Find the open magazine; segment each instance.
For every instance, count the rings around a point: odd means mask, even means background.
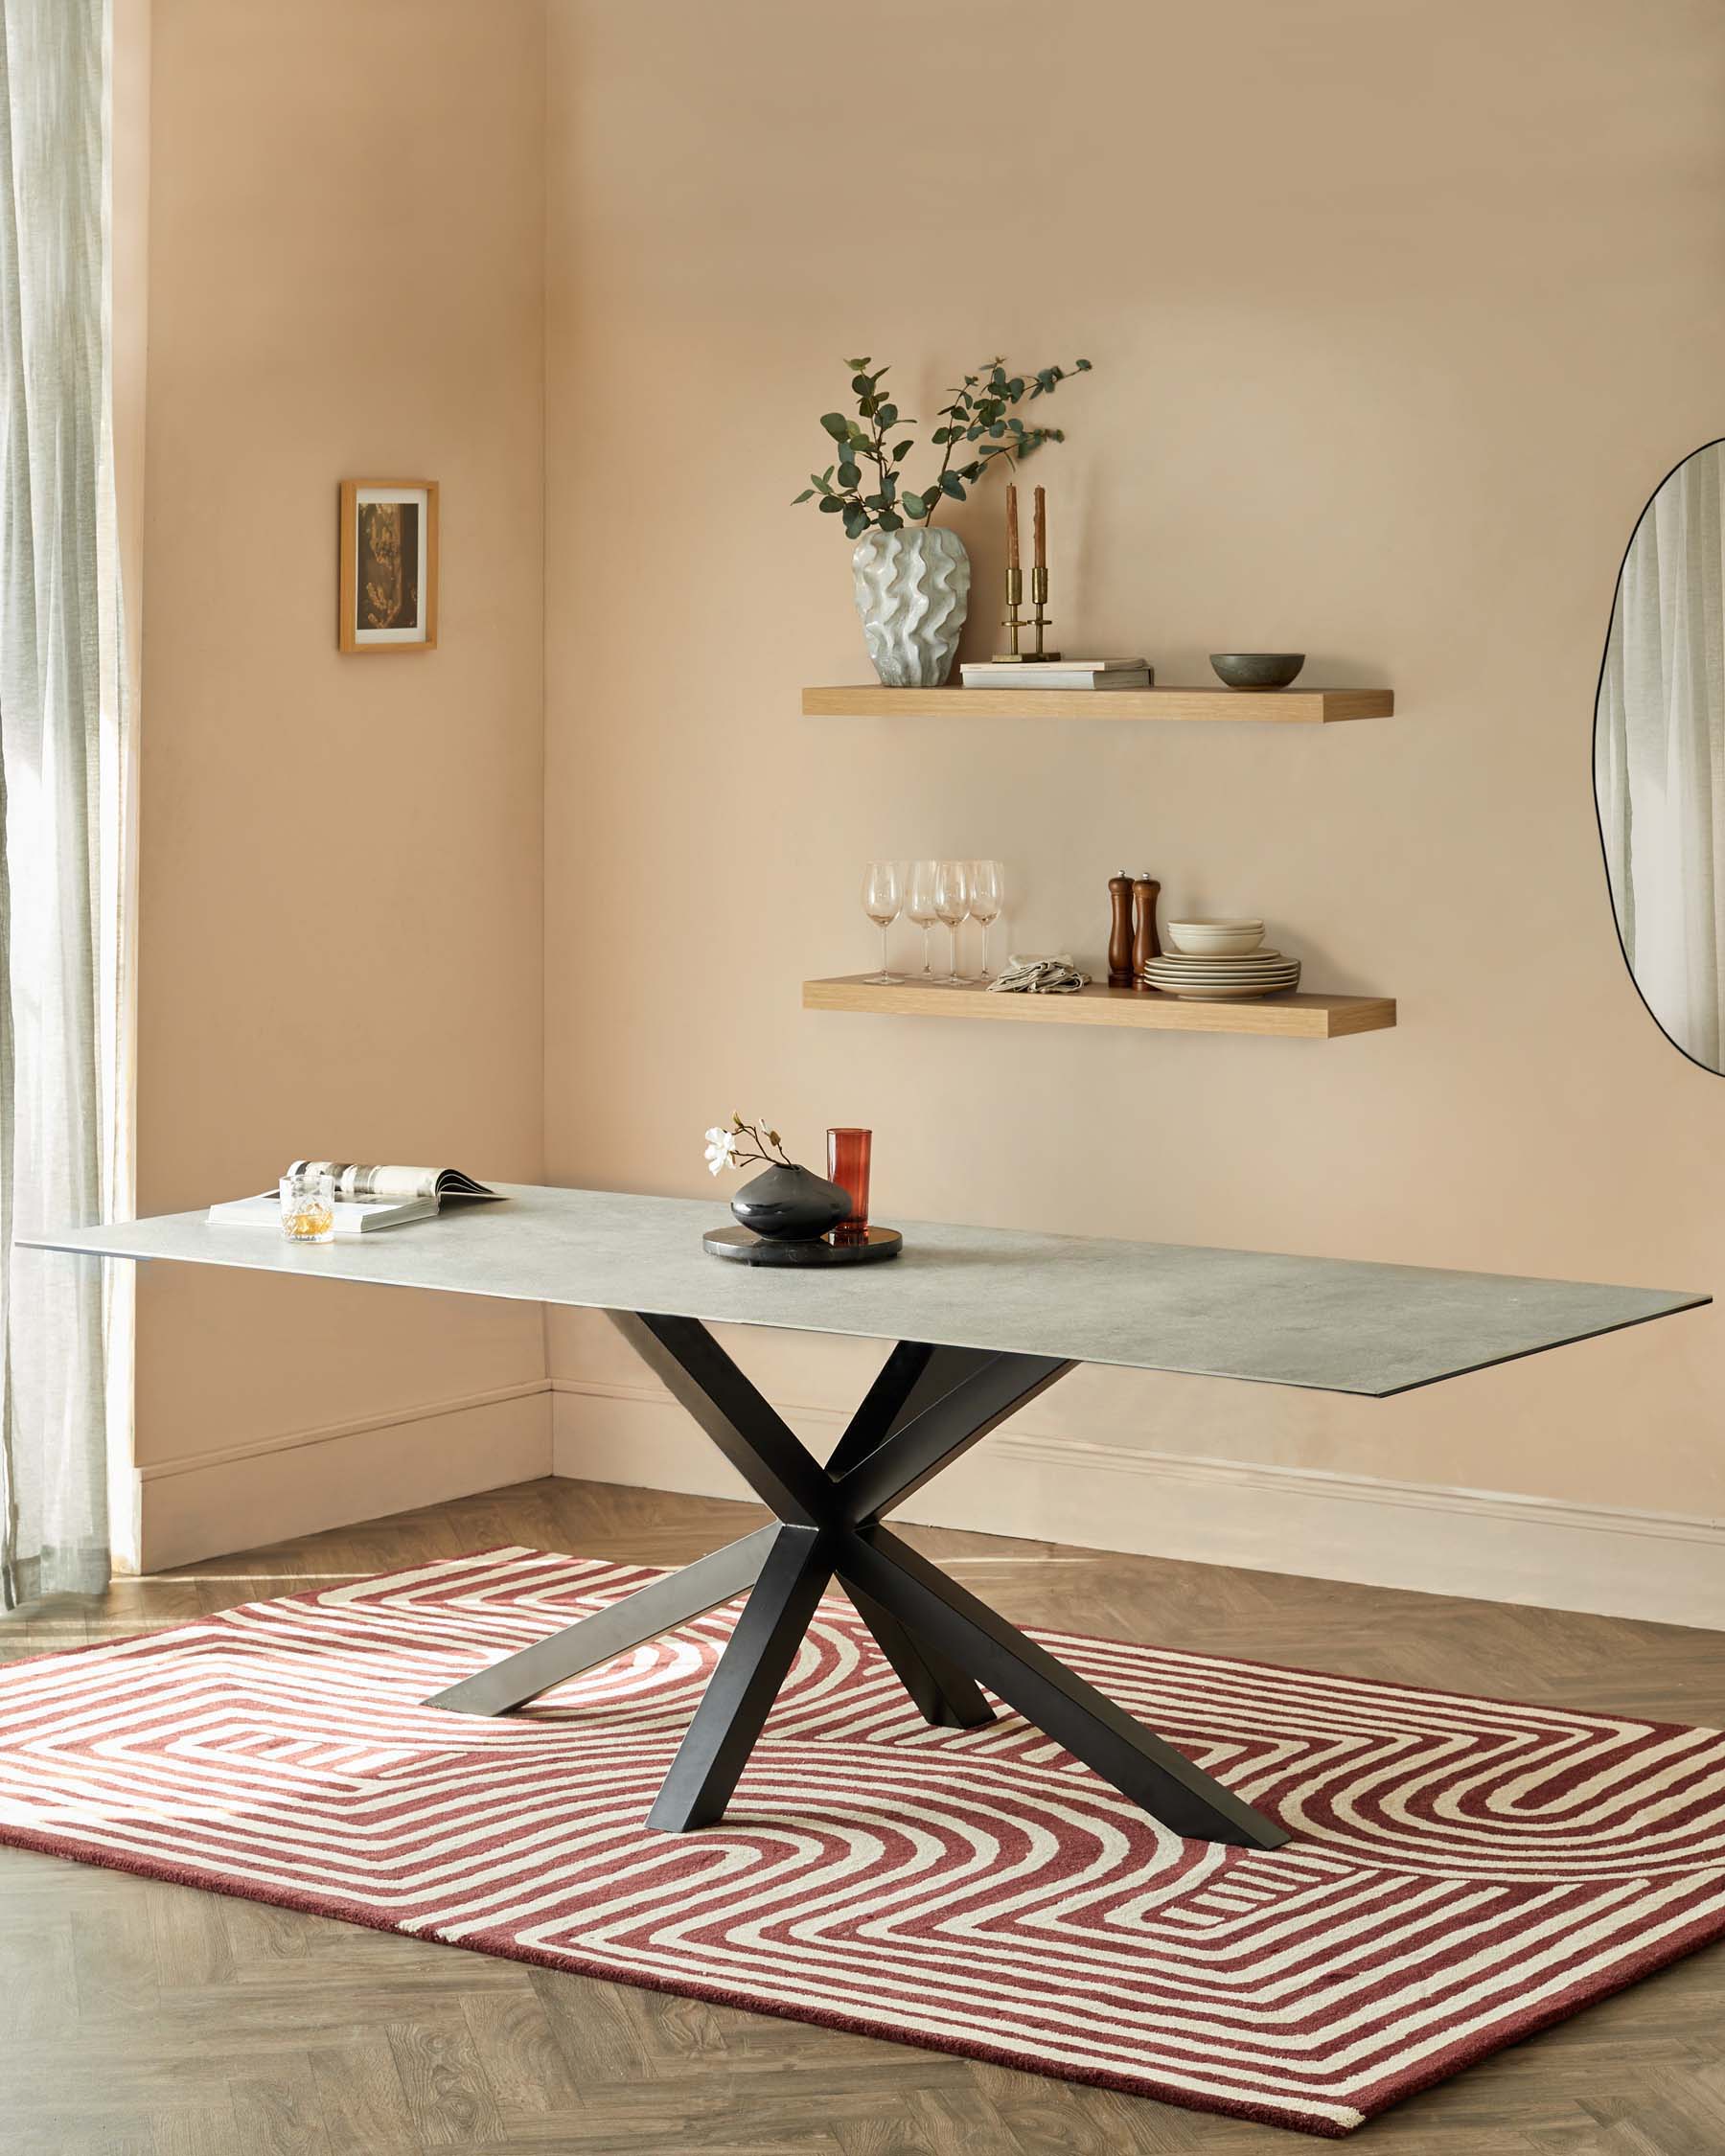
[[[336,1201],[454,1197],[487,1199],[497,1194],[457,1169],[396,1165],[366,1165],[325,1160],[296,1160],[284,1172],[289,1175],[328,1173],[334,1178]]]
[[[359,1235],[437,1216],[443,1199],[494,1200],[499,1195],[457,1169],[448,1168],[301,1160],[289,1164],[287,1175],[330,1173],[334,1182],[334,1230],[337,1237]],[[252,1197],[211,1204],[207,1218],[212,1225],[281,1227],[280,1193],[273,1190]]]

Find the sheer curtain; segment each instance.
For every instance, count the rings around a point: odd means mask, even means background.
[[[129,1307],[95,1264],[12,1249],[12,1234],[37,1226],[94,1221],[129,1208],[131,1129],[127,858],[128,784],[114,506],[107,309],[107,0],[0,0],[0,1592],[8,1607],[46,1592],[99,1589],[108,1576],[107,1432],[129,1399]]]
[[[1725,1010],[1725,556],[1722,552],[1725,444],[1714,443],[1691,455],[1661,487],[1636,530],[1624,563],[1612,617],[1596,729],[1596,785],[1613,900],[1629,965],[1651,1012],[1677,1045],[1714,1070],[1722,1067],[1722,1014]]]

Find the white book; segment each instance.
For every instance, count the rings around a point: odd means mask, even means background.
[[[337,1200],[333,1207],[334,1234],[338,1237],[353,1237],[437,1216],[441,1204],[435,1193],[403,1199]],[[280,1193],[271,1191],[252,1197],[211,1204],[207,1217],[210,1225],[281,1228]]]
[[[965,687],[1109,691],[1145,689],[1154,682],[1154,670],[1143,660],[1062,661],[1027,663],[971,662],[961,665],[961,680]]]

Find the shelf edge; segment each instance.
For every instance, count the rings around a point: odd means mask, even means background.
[[[890,690],[872,684],[805,687],[800,694],[803,717],[966,717],[1216,723],[1330,724],[1394,716],[1394,692],[1387,689],[1293,689],[1255,694],[1200,685],[1120,692],[955,688]]]
[[[1081,997],[1001,997],[985,992],[924,988],[913,983],[881,985],[861,976],[824,976],[803,981],[800,1005],[807,1010],[866,1015],[1000,1022],[1061,1023],[1125,1030],[1221,1034],[1244,1037],[1316,1040],[1343,1038],[1397,1026],[1397,1005],[1393,998],[1306,993],[1297,998],[1246,1002],[1184,1002],[1171,998],[1140,1002],[1134,992],[1090,990]]]

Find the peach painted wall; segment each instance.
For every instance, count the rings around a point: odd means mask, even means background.
[[[264,1187],[294,1154],[456,1161],[482,1174],[531,1180],[541,1171],[540,948],[543,8],[530,0],[486,9],[456,0],[154,1],[142,822],[139,1203],[149,1212]],[[146,1563],[382,1510],[544,1467],[542,1325],[533,1310],[156,1269],[142,1280],[138,1399]],[[342,656],[335,650],[336,489],[342,475],[432,477],[442,483],[441,650],[426,654]],[[453,1403],[461,1412],[420,1444],[362,1426]],[[334,1427],[354,1434],[303,1448],[297,1439]]]
[[[1619,556],[1646,494],[1674,459],[1719,431],[1725,361],[1725,20],[1704,0],[1310,0],[994,9],[881,0],[863,15],[785,0],[556,1],[548,70],[546,1167],[553,1181],[703,1192],[699,1133],[736,1105],[764,1109],[810,1153],[831,1120],[875,1127],[877,1212],[1719,1290],[1725,1281],[1725,1086],[1670,1051],[1640,1007],[1616,947],[1589,792],[1592,700]],[[799,718],[800,685],[867,677],[840,534],[789,499],[822,454],[816,415],[843,401],[842,354],[889,358],[901,405],[925,415],[954,369],[1000,350],[1022,364],[1090,356],[1096,369],[1050,410],[1070,434],[1034,471],[1050,487],[1058,631],[1067,650],[1147,651],[1164,681],[1202,680],[1209,649],[1304,648],[1312,681],[1394,685],[1394,720],[1328,730]],[[1714,1309],[1380,1405],[1188,1379],[1082,1371],[1037,1411],[1070,1435],[1189,1454],[1712,1516],[1724,1501],[1725,1311]],[[1174,909],[1262,912],[1318,987],[1395,994],[1399,1029],[1336,1044],[993,1029],[801,1013],[798,981],[869,961],[859,872],[878,854],[997,854],[1010,865],[1010,943],[1099,953],[1109,873],[1149,867]],[[755,1338],[743,1352],[778,1397],[821,1408],[854,1397],[869,1355],[854,1344]],[[636,1381],[626,1356],[584,1319],[553,1322],[553,1371],[575,1393],[562,1464],[580,1471],[584,1404]],[[988,651],[1000,560],[999,491],[955,516],[978,572],[967,654]]]

